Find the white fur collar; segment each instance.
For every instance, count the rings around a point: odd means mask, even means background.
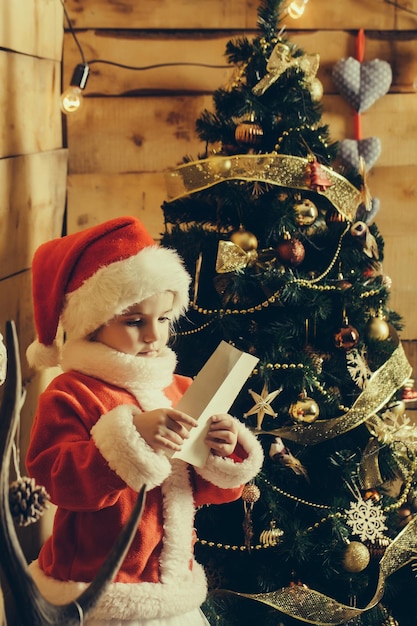
[[[64,371],[74,370],[101,380],[108,383],[128,390],[136,397],[143,410],[150,410],[157,408],[170,406],[171,402],[162,391],[171,384],[176,364],[176,354],[167,346],[159,357],[149,359],[121,353],[99,342],[92,342],[85,339],[71,339],[66,342],[63,348],[61,366]]]

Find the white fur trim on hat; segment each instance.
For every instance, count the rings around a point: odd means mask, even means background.
[[[63,327],[69,338],[84,337],[124,311],[129,307],[144,300],[149,297],[167,290],[174,292],[173,316],[176,320],[188,307],[190,277],[177,253],[173,250],[157,246],[148,246],[135,255],[100,268],[77,289],[67,295],[61,319]]]
[[[28,347],[26,351],[26,357],[30,367],[35,366],[38,368],[46,368],[53,367],[59,364],[60,360],[60,350],[56,342],[49,346],[41,344],[37,338]]]

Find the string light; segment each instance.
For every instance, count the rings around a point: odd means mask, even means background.
[[[77,65],[73,73],[70,85],[61,95],[61,109],[64,114],[75,113],[80,109],[83,103],[83,97],[82,92],[86,85],[89,74],[89,65],[85,63]]]
[[[308,0],[292,0],[292,1],[288,7],[287,11],[289,16],[293,19],[298,19],[303,15],[305,8],[306,3],[307,5]]]
[[[100,63],[110,65],[128,70],[143,71],[160,68],[185,66],[200,67],[204,67],[212,69],[229,69],[230,65],[219,65],[199,63],[183,62],[173,62],[156,64],[145,66],[133,66],[104,59],[94,59],[87,61],[84,54],[82,47],[77,37],[63,0],[61,2],[68,27],[81,56],[81,63],[77,65],[73,73],[69,87],[61,94],[61,109],[63,113],[68,114],[76,113],[81,107],[83,102],[83,91],[86,85],[90,70],[90,66]]]

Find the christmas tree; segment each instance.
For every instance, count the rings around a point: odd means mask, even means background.
[[[258,9],[258,34],[251,40],[243,36],[228,42],[225,56],[235,70],[231,84],[213,93],[213,111],[204,110],[195,123],[205,153],[187,158],[167,174],[168,200],[162,207],[166,226],[161,243],[179,250],[193,278],[189,313],[176,330],[175,343],[181,373],[194,376],[222,340],[260,359],[230,412],[256,432],[266,453],[263,468],[252,484],[246,485],[241,500],[229,505],[203,507],[196,513],[197,557],[206,567],[210,590],[204,609],[210,622],[217,625],[342,624],[416,626],[416,582],[412,566],[417,554],[416,430],[405,413],[404,390],[410,383],[411,370],[399,338],[401,317],[389,308],[390,280],[382,271],[384,242],[375,222],[376,207],[366,181],[366,168],[345,166],[322,118],[322,87],[317,75],[319,55],[306,53],[289,40],[281,23],[286,11],[283,0],[262,0]]]

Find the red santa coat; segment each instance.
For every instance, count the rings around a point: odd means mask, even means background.
[[[55,378],[39,399],[26,461],[28,471],[37,483],[45,486],[57,507],[52,535],[42,548],[37,562],[31,564],[31,571],[42,593],[52,602],[65,603],[76,598],[94,577],[128,518],[142,485],[147,484],[145,506],[140,523],[120,570],[90,616],[98,619],[148,619],[180,615],[201,605],[206,595],[205,573],[193,557],[195,507],[205,504],[229,502],[240,497],[243,485],[259,471],[262,461],[262,450],[255,437],[239,422],[238,445],[232,458],[222,458],[211,455],[204,469],[195,469],[178,460],[170,460],[161,452],[155,452],[142,438],[133,426],[133,416],[140,411],[176,404],[192,380],[172,374],[175,361],[169,349],[164,357],[151,360],[122,355],[100,344],[78,341],[66,347],[63,364],[67,371]]]

